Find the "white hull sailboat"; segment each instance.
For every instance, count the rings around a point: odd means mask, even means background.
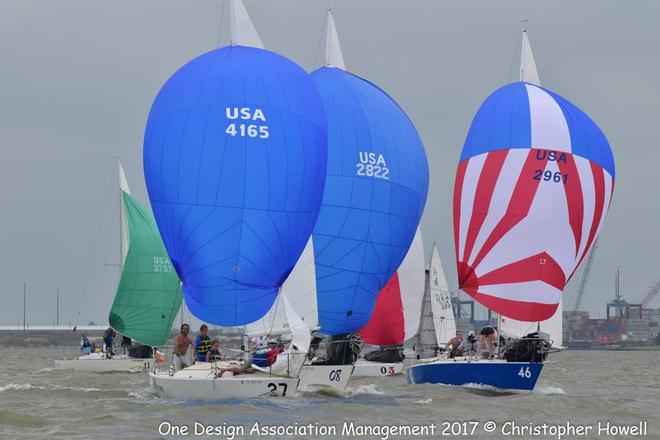
[[[55,368],[59,370],[69,370],[95,372],[128,371],[133,372],[148,371],[152,366],[154,361],[150,358],[146,359],[131,358],[126,355],[118,355],[108,358],[99,353],[87,354],[76,359],[60,360],[55,360]]]
[[[230,362],[204,363],[199,363],[176,372],[164,371],[149,371],[150,384],[160,396],[173,399],[198,400],[213,400],[233,397],[252,398],[268,396],[287,397],[295,397],[299,379],[284,376],[272,375],[265,372],[260,372],[234,375],[230,372],[225,372],[220,377],[220,370],[224,368],[242,368],[242,362],[228,361]]]
[[[162,346],[169,337],[172,323],[182,300],[179,281],[169,261],[152,214],[142,204],[132,197],[121,165],[118,161],[120,237],[119,251],[122,271],[115,298],[109,316],[110,326],[120,334],[130,337],[134,341],[150,346]],[[154,359],[149,356],[151,350],[145,350],[148,357],[130,357],[131,350],[126,354],[111,355],[105,352],[97,352],[84,354],[75,359],[55,360],[55,368],[59,370],[70,369],[77,371],[106,372],[115,371],[148,371],[153,365]]]
[[[540,87],[538,75],[525,29],[523,28],[520,81],[500,88],[488,97],[475,116],[467,136],[457,171],[454,205],[456,256],[460,288],[499,315],[502,332],[514,337],[497,358],[486,350],[491,359],[481,359],[482,346],[472,358],[438,360],[409,367],[407,375],[409,382],[467,386],[478,385],[504,390],[530,391],[534,388],[552,344],[536,331],[545,323],[546,335],[561,345],[561,297],[566,284],[592,245],[605,218],[613,184],[614,165],[610,147],[604,135],[583,111],[555,93]],[[594,191],[594,179],[604,184]],[[562,164],[571,162],[572,168],[565,168]],[[590,145],[587,151],[580,145]]]

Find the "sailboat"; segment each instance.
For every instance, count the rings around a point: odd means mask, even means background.
[[[367,344],[381,346],[378,350],[365,353],[355,362],[354,378],[361,377],[393,376],[401,373],[404,366],[402,352],[404,343],[417,335],[422,311],[422,305],[425,294],[425,268],[423,242],[420,228],[418,228],[412,244],[402,263],[395,274],[388,282],[378,295],[372,316],[366,326],[359,331],[363,341]]]
[[[433,242],[430,264],[426,271],[426,279],[418,332],[408,343],[413,347],[405,352],[407,358],[418,361],[430,361],[435,359],[439,356],[446,357],[442,352],[447,343],[456,334],[456,322],[453,304],[436,242]]]
[[[229,360],[197,364],[175,372],[155,370],[149,373],[151,383],[158,393],[168,397],[190,399],[214,399],[227,397],[294,396],[299,382],[298,373],[311,341],[309,331],[281,289],[307,244],[319,212],[325,179],[327,152],[327,132],[322,101],[308,74],[291,60],[265,49],[241,1],[230,0],[231,45],[213,50],[190,61],[171,76],[161,89],[152,106],[145,133],[144,148],[145,177],[157,224],[171,260],[182,283],[184,297],[189,311],[203,321],[220,326],[246,325],[259,319],[281,298],[292,335],[290,345],[267,368],[255,365],[247,352],[245,361]]]
[[[556,313],[566,284],[592,245],[604,221],[611,199],[615,175],[614,159],[608,141],[598,126],[581,110],[564,98],[535,84],[521,81],[501,87],[487,98],[474,117],[465,142],[457,170],[454,194],[454,237],[459,288],[489,309],[507,318],[534,323],[545,321]],[[533,389],[540,374],[549,348],[549,342],[538,337],[523,338],[516,348],[508,350],[501,359],[464,358],[443,360],[412,366],[407,370],[409,383],[434,383],[456,385],[478,384],[505,390],[528,391]]]
[[[120,240],[121,276],[109,317],[110,326],[120,334],[130,337],[134,341],[151,347],[162,346],[169,339],[173,321],[181,304],[182,298],[179,280],[169,260],[160,236],[152,213],[131,195],[121,164],[118,161],[118,175],[120,199]],[[72,360],[55,360],[56,369],[69,369],[100,372],[122,370],[142,370],[150,368],[153,358],[135,358],[122,354],[108,356],[104,353],[91,353]]]

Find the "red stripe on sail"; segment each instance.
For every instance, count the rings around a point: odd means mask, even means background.
[[[548,319],[556,312],[559,304],[545,304],[541,303],[517,301],[499,298],[479,292],[475,289],[467,289],[466,292],[472,297],[484,306],[489,309],[504,316],[521,321],[530,322],[536,322]]]
[[[526,160],[522,168],[505,214],[498,223],[484,243],[471,266],[476,269],[479,264],[504,235],[527,216],[532,203],[536,194],[540,181],[534,179],[536,169],[545,169],[548,159],[547,153],[541,160],[536,157],[536,152],[541,150],[530,149]],[[463,287],[460,284],[459,278],[459,287]]]
[[[501,267],[479,277],[478,284],[480,286],[496,284],[505,284],[535,281],[542,281],[560,290],[564,289],[566,282],[565,276],[561,267],[549,254],[543,252],[538,254]]]
[[[488,153],[483,165],[475,191],[472,213],[466,237],[466,242],[462,260],[466,262],[470,261],[470,257],[475,242],[486,217],[487,217],[495,187],[509,150],[500,150]]]
[[[565,174],[564,187],[569,216],[569,221],[575,240],[575,255],[577,258],[582,238],[582,231],[584,218],[584,198],[579,174],[576,166],[574,157],[570,154],[566,153],[559,153],[560,157],[566,157],[566,163],[557,159],[557,164],[563,179]]]
[[[403,307],[401,299],[401,293],[398,273],[395,273],[392,277],[379,293],[370,320],[359,332],[365,342],[374,345],[398,345],[403,343],[404,339],[404,322]]]
[[[594,200],[595,208],[587,243],[576,267],[577,269],[591,247],[595,238],[596,233],[601,222],[605,200],[605,185],[603,169],[599,166],[590,161],[590,164],[594,181],[594,191],[595,189]]]
[[[456,174],[453,203],[453,210],[455,253],[457,264],[458,276],[460,280],[462,277],[461,268],[458,261],[460,253],[459,252],[459,235],[461,207],[461,197],[465,175],[469,159],[467,159],[459,163]]]

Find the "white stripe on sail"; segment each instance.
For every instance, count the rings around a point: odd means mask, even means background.
[[[489,285],[484,285],[479,287],[479,292],[488,295],[498,298],[515,301],[532,302],[543,304],[556,304],[561,301],[562,295],[560,290],[542,281],[536,280],[527,282],[513,283],[508,283]]]
[[[535,148],[546,149],[558,151],[571,152],[571,145],[570,134],[566,120],[561,109],[552,96],[537,86],[527,84],[525,85],[528,95],[530,112],[531,128],[531,145]]]
[[[460,221],[459,226],[458,261],[464,261],[464,255],[466,239],[470,221],[472,214],[477,185],[488,152],[469,158],[465,173],[461,192]]]

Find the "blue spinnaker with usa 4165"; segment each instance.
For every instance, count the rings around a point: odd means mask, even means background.
[[[324,110],[318,93],[307,74],[295,63],[275,53],[258,48],[233,46],[211,51],[194,59],[179,69],[164,85],[153,103],[147,124],[144,145],[144,171],[153,211],[166,248],[182,282],[186,303],[193,314],[204,321],[219,325],[241,325],[257,320],[269,310],[281,286],[304,249],[318,215],[325,181],[327,146]]]
[[[423,145],[414,126],[403,110],[390,96],[377,86],[340,68],[324,67],[312,72],[312,78],[322,97],[326,112],[328,127],[328,169],[321,211],[313,233],[315,260],[318,314],[321,331],[326,334],[338,334],[354,332],[366,325],[371,315],[379,292],[396,271],[411,245],[425,205],[428,189],[428,165]]]

